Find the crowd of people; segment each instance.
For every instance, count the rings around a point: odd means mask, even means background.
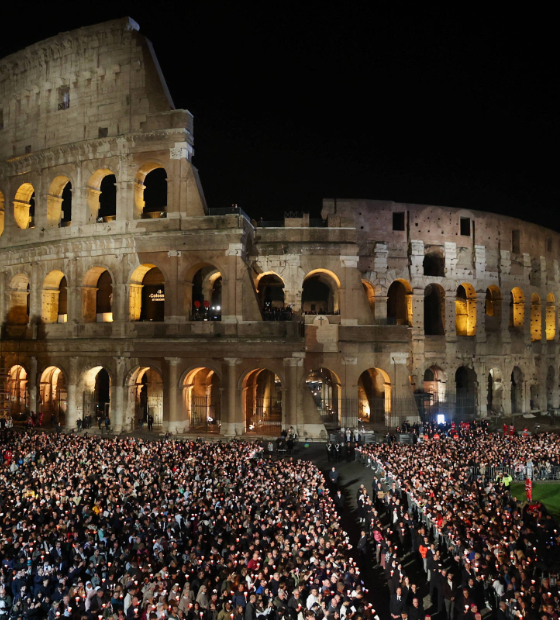
[[[370,444],[360,448],[360,458],[378,470],[370,496],[363,485],[358,498],[358,514],[363,525],[370,528],[376,551],[376,561],[383,567],[390,589],[392,618],[424,618],[421,601],[403,566],[403,560],[412,554],[417,557],[425,572],[434,611],[446,615],[449,620],[476,620],[487,607],[492,609],[491,616],[500,619],[558,620],[560,613],[560,595],[555,576],[560,569],[560,531],[556,523],[539,503],[523,504],[511,495],[504,476],[490,477],[490,473],[509,463],[524,463],[560,462],[560,436],[556,434],[541,434],[534,436],[490,434],[485,426],[467,425],[448,433],[413,445],[393,443]]]
[[[4,465],[0,472],[1,495],[0,502],[0,620],[38,619],[111,620],[322,620],[364,620],[376,615],[365,596],[351,544],[341,526],[322,474],[311,462],[267,459],[254,443],[163,440],[152,442],[132,439],[5,431],[0,441]]]

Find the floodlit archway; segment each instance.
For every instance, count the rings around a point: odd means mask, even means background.
[[[192,277],[191,306],[191,318],[195,321],[220,321],[222,314],[222,276],[219,270],[214,266],[209,264],[205,264],[197,269]]]
[[[342,406],[341,402],[342,396],[340,380],[336,374],[329,369],[321,367],[310,372],[306,380],[306,384],[312,395],[317,410],[321,417],[323,423],[337,426],[340,421],[340,415]]]
[[[143,218],[159,218],[166,217],[167,213],[168,188],[167,185],[167,172],[160,164],[153,162],[148,162],[141,167],[136,175],[135,184],[135,201],[136,213]]]
[[[99,169],[91,175],[87,185],[87,199],[90,215],[90,221],[99,222],[113,221],[116,217],[116,199],[117,193],[116,178],[113,172],[108,169]]]
[[[366,295],[371,314],[371,318],[374,319],[375,317],[375,290],[373,286],[369,281],[362,279],[362,284],[364,291],[365,295]]]
[[[388,322],[400,325],[412,325],[412,288],[407,280],[400,279],[393,281],[388,290],[387,307],[387,314]]]
[[[133,321],[147,321],[162,322],[165,318],[165,282],[164,277],[160,269],[154,265],[150,264],[145,264],[136,268],[131,277],[129,301],[129,307],[130,319]]]
[[[456,403],[455,410],[459,417],[472,416],[476,414],[477,398],[477,375],[473,369],[465,366],[460,366],[455,373],[456,397]]]
[[[425,255],[423,262],[423,272],[424,276],[441,277],[445,277],[445,260],[442,251],[431,251]]]
[[[491,285],[486,289],[485,304],[485,330],[489,333],[498,332],[501,327],[502,301],[501,292],[497,286]]]
[[[455,304],[456,310],[456,332],[458,336],[476,336],[476,293],[473,286],[467,283],[463,283],[458,287]]]
[[[47,197],[47,222],[51,227],[60,226],[62,227],[70,225],[72,217],[72,185],[68,177],[64,175],[59,175],[52,180]]]
[[[425,335],[432,336],[436,336],[445,335],[445,291],[439,284],[431,284],[426,287],[424,294],[424,329]]]
[[[107,370],[102,366],[97,366],[88,370],[83,376],[83,391],[82,395],[83,401],[83,412],[84,418],[89,415],[94,423],[99,415],[104,419],[106,415],[110,415],[110,403],[111,379]]]
[[[523,399],[524,389],[524,379],[523,374],[520,368],[516,366],[513,370],[511,376],[511,413],[520,413],[524,411]]]
[[[25,325],[29,323],[30,303],[30,284],[26,274],[18,274],[11,279],[9,294],[9,307],[7,317],[8,324],[13,325]]]
[[[542,314],[541,301],[539,296],[537,293],[533,293],[531,299],[531,341],[533,342],[542,341]]]
[[[84,278],[82,286],[82,314],[85,322],[112,322],[113,318],[112,310],[113,290],[112,277],[106,268],[101,266],[97,266],[89,269]]]
[[[153,416],[155,427],[160,428],[163,423],[163,384],[162,377],[158,370],[150,367],[142,367],[135,370],[130,377],[128,385],[129,393],[129,407],[128,412],[132,420],[130,420],[132,427],[136,427],[140,423],[147,424],[149,415]]]
[[[67,306],[67,281],[62,271],[57,270],[53,270],[46,276],[43,284],[42,299],[42,307],[41,318],[43,323],[64,323],[68,321]]]
[[[504,390],[502,371],[498,368],[492,368],[489,372],[487,379],[487,415],[503,412],[503,388]]]
[[[551,341],[555,339],[556,333],[556,310],[555,299],[554,294],[550,293],[547,295],[546,312],[546,340]]]
[[[8,406],[8,411],[10,415],[16,419],[29,411],[29,394],[28,377],[27,372],[23,366],[19,365],[14,365],[9,369],[7,378]]]
[[[419,411],[421,419],[427,421],[436,421],[437,415],[441,412],[445,413],[445,405],[447,398],[447,378],[446,374],[439,366],[433,365],[425,370],[423,378],[422,391],[415,393],[415,398]]]
[[[40,410],[44,415],[46,423],[54,418],[55,422],[60,422],[61,426],[65,426],[67,407],[67,386],[66,379],[62,370],[55,366],[51,366],[42,371],[40,382]]]
[[[34,225],[35,203],[35,191],[33,185],[30,183],[23,183],[18,189],[15,196],[13,204],[14,212],[14,219],[18,228],[23,229],[32,228]]]
[[[262,275],[257,282],[257,291],[260,309],[264,320],[272,321],[277,320],[291,320],[291,311],[288,318],[288,313],[284,303],[284,282],[276,273],[268,273]]]
[[[202,367],[191,370],[186,376],[183,382],[183,403],[190,429],[208,432],[219,432],[221,421],[221,401],[220,378],[212,369]]]
[[[522,332],[524,328],[525,314],[525,300],[523,292],[519,287],[516,287],[511,290],[510,297],[510,309],[509,328],[514,331]]]
[[[302,313],[307,314],[339,314],[340,309],[339,306],[340,282],[337,276],[332,272],[327,270],[317,269],[307,274],[304,280],[302,288]]]
[[[358,418],[361,423],[385,423],[386,416],[390,415],[391,409],[391,383],[388,374],[384,371],[378,368],[371,368],[364,371],[360,376],[358,382]]]
[[[276,374],[266,368],[260,368],[249,372],[243,380],[243,408],[246,432],[252,433],[279,434],[282,424],[282,387],[280,379]]]

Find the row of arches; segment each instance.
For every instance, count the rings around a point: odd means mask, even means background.
[[[135,175],[134,188],[135,213],[141,218],[157,218],[166,216],[167,204],[167,172],[158,162],[147,162],[140,167]],[[112,170],[105,168],[93,172],[84,189],[88,211],[86,221],[97,222],[113,221],[116,217],[117,193],[117,178]],[[73,186],[70,178],[65,175],[58,175],[51,181],[46,197],[46,220],[48,225],[63,227],[70,226],[72,222],[73,198]],[[24,182],[17,189],[13,197],[13,217],[18,229],[35,228],[36,204],[36,192],[32,183]],[[4,230],[5,201],[4,194],[0,190],[0,235]]]

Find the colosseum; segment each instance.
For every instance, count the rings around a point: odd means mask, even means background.
[[[37,411],[71,429],[85,416],[108,411],[115,430],[133,430],[152,413],[157,430],[176,433],[277,434],[281,427],[295,426],[302,437],[325,437],[328,427],[401,423],[435,415],[467,417],[558,408],[557,300],[560,296],[560,235],[527,222],[479,211],[368,200],[324,199],[321,220],[293,212],[282,221],[254,221],[235,205],[226,209],[208,208],[193,159],[193,117],[188,111],[175,109],[151,44],[140,34],[138,24],[127,18],[63,33],[0,60],[0,301],[3,410],[16,418]]]

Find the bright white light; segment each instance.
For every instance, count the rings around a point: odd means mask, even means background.
[[[445,416],[442,414],[438,414],[437,417],[437,424],[445,424]]]

